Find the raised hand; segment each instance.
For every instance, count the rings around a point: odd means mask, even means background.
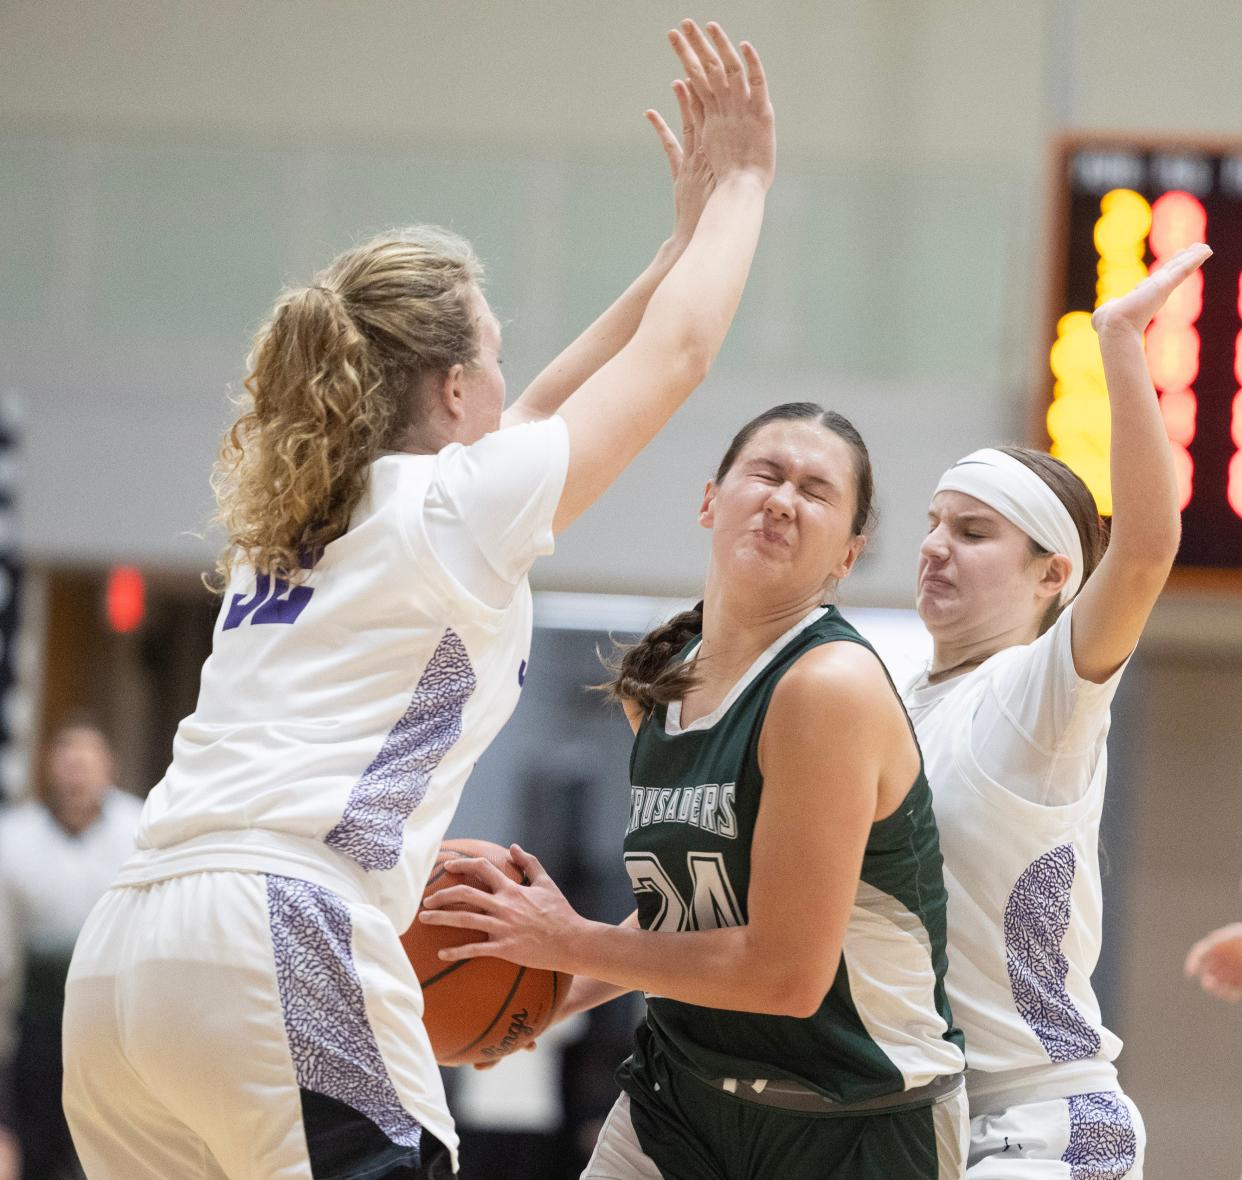
[[[1102,304],[1093,314],[1092,323],[1098,335],[1117,331],[1142,333],[1176,288],[1203,265],[1213,252],[1206,244],[1198,243],[1181,250],[1127,294]]]
[[[705,153],[698,151],[704,115],[703,107],[684,81],[678,79],[672,85],[681,112],[682,134],[680,142],[659,113],[649,109],[645,115],[659,137],[669,162],[674,184],[674,228],[671,241],[674,247],[683,249],[692,236],[700,215],[714,187],[715,178]]]
[[[745,41],[736,50],[719,24],[709,22],[706,35],[691,19],[669,33],[669,40],[682,63],[691,95],[703,109],[703,122],[699,145],[717,181],[735,170],[753,173],[767,188],[772,182],[775,164],[774,117],[762,64],[754,48]]]

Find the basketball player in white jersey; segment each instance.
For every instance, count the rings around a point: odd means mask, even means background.
[[[255,343],[247,385],[252,401],[225,438],[216,486],[231,545],[223,558],[224,598],[195,713],[180,725],[168,774],[150,795],[139,830],[139,852],[93,913],[78,943],[67,989],[65,1105],[76,1143],[91,1180],[210,1177],[438,1177],[456,1170],[456,1138],[424,1029],[417,980],[399,945],[471,767],[512,711],[525,676],[532,624],[527,569],[601,495],[703,378],[723,341],[748,273],[774,165],[773,118],[761,65],[749,45],[735,51],[718,26],[687,23],[669,36],[698,92],[679,84],[686,155],[655,117],[678,178],[676,233],[647,272],[504,413],[499,326],[479,290],[479,265],[464,241],[426,228],[386,237],[342,255],[306,288],[285,292]]]
[[[944,474],[932,499],[918,566],[918,609],[935,642],[933,662],[905,693],[935,797],[949,897],[949,998],[966,1043],[972,1123],[969,1179],[1139,1180],[1145,1133],[1137,1110],[1120,1089],[1114,1064],[1122,1043],[1103,1024],[1090,981],[1101,943],[1101,895],[1097,843],[1106,773],[1105,750],[1112,696],[1174,560],[1181,532],[1173,461],[1144,355],[1142,333],[1178,285],[1190,281],[1211,251],[1200,245],[1182,252],[1130,293],[1095,311],[1112,415],[1111,472],[1114,512],[1107,552],[1092,495],[1068,468],[1043,453],[1020,448],[988,449],[970,454]]]

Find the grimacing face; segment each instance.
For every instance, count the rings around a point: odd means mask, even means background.
[[[734,578],[749,579],[770,588],[777,601],[814,597],[830,583],[847,575],[863,546],[863,539],[852,534],[856,503],[855,455],[848,442],[813,419],[778,420],[765,425],[744,447],[722,481],[708,483],[699,522],[713,531],[713,563]]]
[[[1048,581],[1053,556],[1033,557],[1031,539],[1008,519],[978,499],[959,491],[937,491],[928,510],[928,531],[919,549],[916,602],[921,619],[934,636],[1000,634],[1038,622],[1064,579]],[[1058,561],[1068,567],[1067,558]]]

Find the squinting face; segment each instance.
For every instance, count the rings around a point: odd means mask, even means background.
[[[855,457],[848,443],[813,420],[787,420],[767,424],[746,444],[722,482],[709,484],[700,515],[700,524],[713,530],[713,566],[734,584],[749,581],[771,596],[774,606],[820,595],[828,583],[846,576],[862,548],[864,540],[852,533],[856,500]]]
[[[501,366],[501,326],[480,291],[474,293],[475,308],[479,318],[480,351],[474,362],[462,371],[461,385],[465,395],[466,418],[463,424],[461,441],[468,444],[499,428],[505,399],[506,386]]]
[[[1039,591],[1042,563],[1032,561],[1031,540],[1017,526],[976,498],[958,491],[941,491],[935,494],[928,512],[928,532],[920,547],[917,578],[917,609],[932,636],[963,632],[996,634],[1024,625],[1042,615],[1049,599]]]

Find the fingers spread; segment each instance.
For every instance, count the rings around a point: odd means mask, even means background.
[[[695,149],[702,109],[700,104],[696,113],[691,91],[684,81],[677,79],[672,85],[679,107],[682,123],[682,148],[685,154],[691,154]]]
[[[690,46],[699,59],[708,78],[714,87],[722,87],[726,85],[724,64],[714,47],[694,20],[688,19],[682,22],[681,29]]]
[[[697,91],[687,86],[687,101],[693,121],[691,125],[694,131],[694,139],[697,147],[699,140],[699,132],[702,127],[706,117],[705,107]]]
[[[466,943],[455,947],[446,947],[437,952],[438,959],[445,962],[452,962],[482,957],[495,957],[495,949],[491,942],[484,940]]]
[[[720,25],[714,21],[707,24],[707,31],[722,63],[729,86],[739,86],[745,90],[746,80],[743,61]]]
[[[755,49],[749,42],[743,41],[740,45],[741,54],[746,64],[747,70],[747,81],[752,97],[760,97],[766,100],[767,96],[767,89],[766,76],[760,59]]]
[[[647,120],[655,130],[667,155],[674,180],[678,176],[683,155],[682,147],[661,115],[656,110],[649,110],[644,114]]]
[[[544,871],[540,862],[534,855],[527,852],[515,843],[510,846],[510,855],[515,864],[523,871],[528,881],[533,881],[537,876],[544,875]]]
[[[687,39],[680,30],[674,29],[668,34],[671,45],[678,56],[686,74],[689,85],[701,99],[712,92],[703,64]]]
[[[491,892],[495,892],[511,881],[495,864],[485,858],[462,858],[447,859],[443,864],[446,871],[456,874],[473,876],[482,881]]]
[[[500,929],[497,919],[489,915],[471,910],[457,909],[450,910],[425,908],[419,911],[419,921],[428,925],[449,926],[488,932]]]
[[[463,907],[481,912],[495,912],[497,903],[495,895],[468,885],[457,885],[443,888],[423,900],[423,910],[446,909],[453,907]]]

